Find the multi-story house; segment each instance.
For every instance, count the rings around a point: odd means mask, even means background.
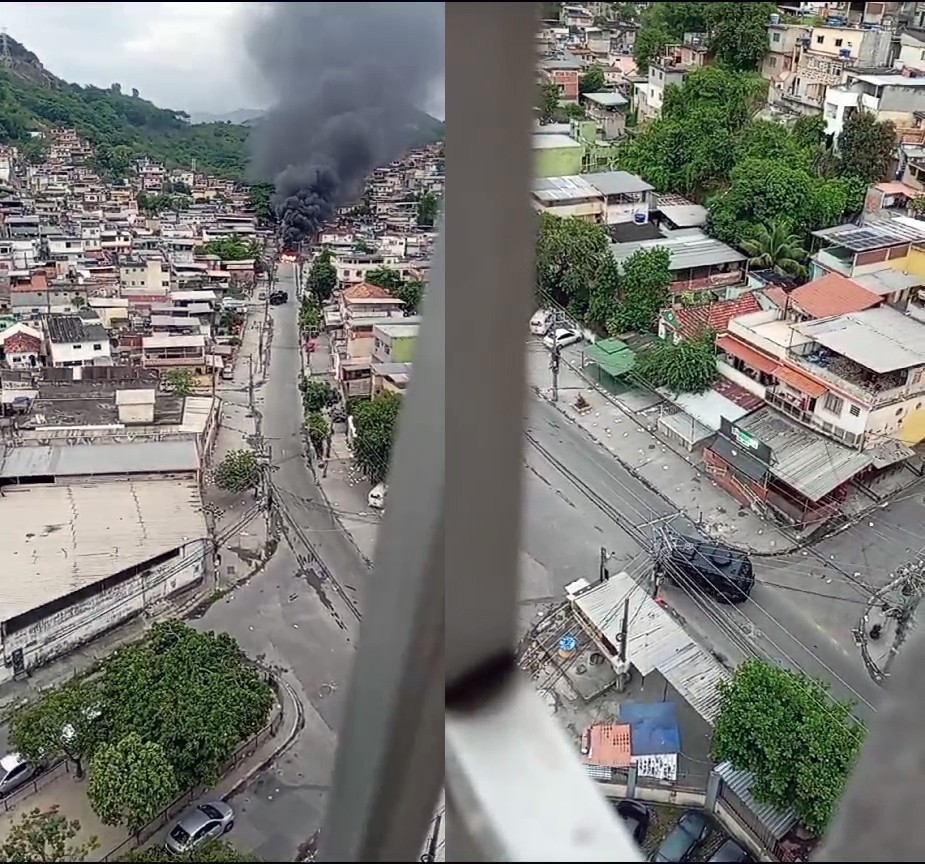
[[[409,323],[410,318],[393,322],[374,324],[372,329],[373,341],[372,357],[375,362],[384,363],[411,363],[419,327],[418,323]]]
[[[648,67],[646,81],[636,85],[637,108],[639,120],[652,120],[661,115],[666,89],[669,85],[679,86],[689,72],[709,64],[711,56],[707,47],[707,38],[705,34],[685,33],[682,44],[668,46],[662,56]]]
[[[539,61],[538,70],[540,81],[554,84],[559,88],[561,101],[568,102],[574,102],[578,100],[579,94],[579,82],[584,65],[579,59],[547,59]]]
[[[87,296],[86,289],[75,280],[67,279],[50,279],[46,271],[10,271],[10,309],[16,316],[23,319],[34,318],[41,315],[74,312],[86,304]]]
[[[826,133],[834,136],[836,141],[850,115],[859,110],[871,113],[878,121],[891,121],[899,132],[916,127],[925,108],[925,63],[918,68],[907,66],[903,69],[885,70],[874,73],[863,73],[853,70],[846,70],[844,83],[825,88],[823,113],[826,123]]]
[[[155,294],[164,289],[170,289],[170,274],[166,263],[160,256],[144,258],[126,256],[120,261],[119,276],[122,285],[128,288],[135,288],[142,289],[146,293]]]
[[[84,320],[78,315],[58,315],[52,314],[43,319],[47,340],[47,365],[54,367],[99,366],[112,364],[111,347],[108,334],[100,324]]]
[[[586,110],[586,115],[597,124],[603,139],[608,140],[619,138],[625,133],[626,123],[625,113],[630,101],[618,92],[602,92],[598,93],[586,93],[580,99]]]
[[[185,335],[162,332],[149,336],[144,336],[141,341],[141,362],[144,367],[165,369],[176,368],[190,368],[204,373],[209,366],[206,354],[206,337],[201,334],[189,334]]]
[[[768,51],[763,60],[760,71],[762,77],[770,82],[768,100],[771,104],[779,101],[781,93],[785,91],[788,84],[796,69],[804,41],[810,38],[810,28],[804,25],[784,23],[777,19],[771,21],[768,30]]]

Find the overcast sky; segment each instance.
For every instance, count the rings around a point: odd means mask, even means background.
[[[258,14],[260,3],[232,2],[119,2],[104,3],[0,2],[0,23],[10,35],[38,55],[44,66],[56,76],[72,82],[106,87],[118,81],[125,93],[136,87],[141,96],[161,106],[193,112],[221,113],[237,109],[266,107],[267,100],[242,49],[244,31],[249,16]],[[443,119],[443,95],[436,89],[433,103],[425,107]]]

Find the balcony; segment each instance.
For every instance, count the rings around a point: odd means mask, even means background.
[[[820,267],[827,271],[836,272],[850,277],[853,271],[854,265],[854,256],[848,253],[846,257],[834,253],[833,249],[839,247],[834,247],[831,249],[820,249],[814,256]]]

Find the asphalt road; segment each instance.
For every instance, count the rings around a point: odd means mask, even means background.
[[[255,402],[262,434],[272,448],[277,503],[292,519],[282,519],[284,540],[264,570],[208,610],[197,626],[229,632],[248,653],[279,669],[299,695],[305,710],[305,728],[295,746],[274,766],[251,783],[233,802],[238,814],[231,840],[241,848],[253,849],[262,860],[290,861],[320,827],[327,788],[332,773],[336,739],[359,626],[354,610],[361,608],[367,567],[324,506],[323,499],[302,456],[301,403],[297,387],[300,362],[297,326],[298,304],[291,265],[279,265],[279,288],[289,291],[289,303],[271,308],[272,328],[265,376],[255,356]],[[314,562],[305,542],[312,545],[325,567]]]
[[[522,603],[529,608],[538,600],[562,594],[564,586],[578,577],[597,578],[600,546],[611,552],[613,565],[643,575],[649,572],[648,559],[623,526],[635,527],[673,512],[672,508],[619,464],[614,457],[561,415],[554,406],[532,395],[524,419],[528,438],[524,453],[526,469],[522,547],[528,558]],[[835,606],[844,620],[854,620],[861,607],[859,589],[818,559],[798,553],[785,559],[755,559],[757,583],[749,601],[740,606],[719,605],[669,585],[660,591],[710,649],[735,664],[753,651],[831,683],[832,695],[856,701],[858,715],[870,717],[881,691],[868,677],[847,626],[827,629],[820,611]],[[683,533],[696,533],[693,524],[679,515],[670,524]],[[849,545],[855,540],[846,533],[841,541]],[[829,575],[814,575],[815,567]]]

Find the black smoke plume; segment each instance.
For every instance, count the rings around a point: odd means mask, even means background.
[[[444,6],[443,2],[299,2],[265,4],[248,37],[248,51],[274,102],[255,130],[250,172],[255,179],[276,183],[275,205],[281,222],[283,245],[292,248],[318,231],[336,207],[357,194],[370,170],[397,157],[412,144],[418,132],[414,127],[435,85],[443,80],[445,53]]]

